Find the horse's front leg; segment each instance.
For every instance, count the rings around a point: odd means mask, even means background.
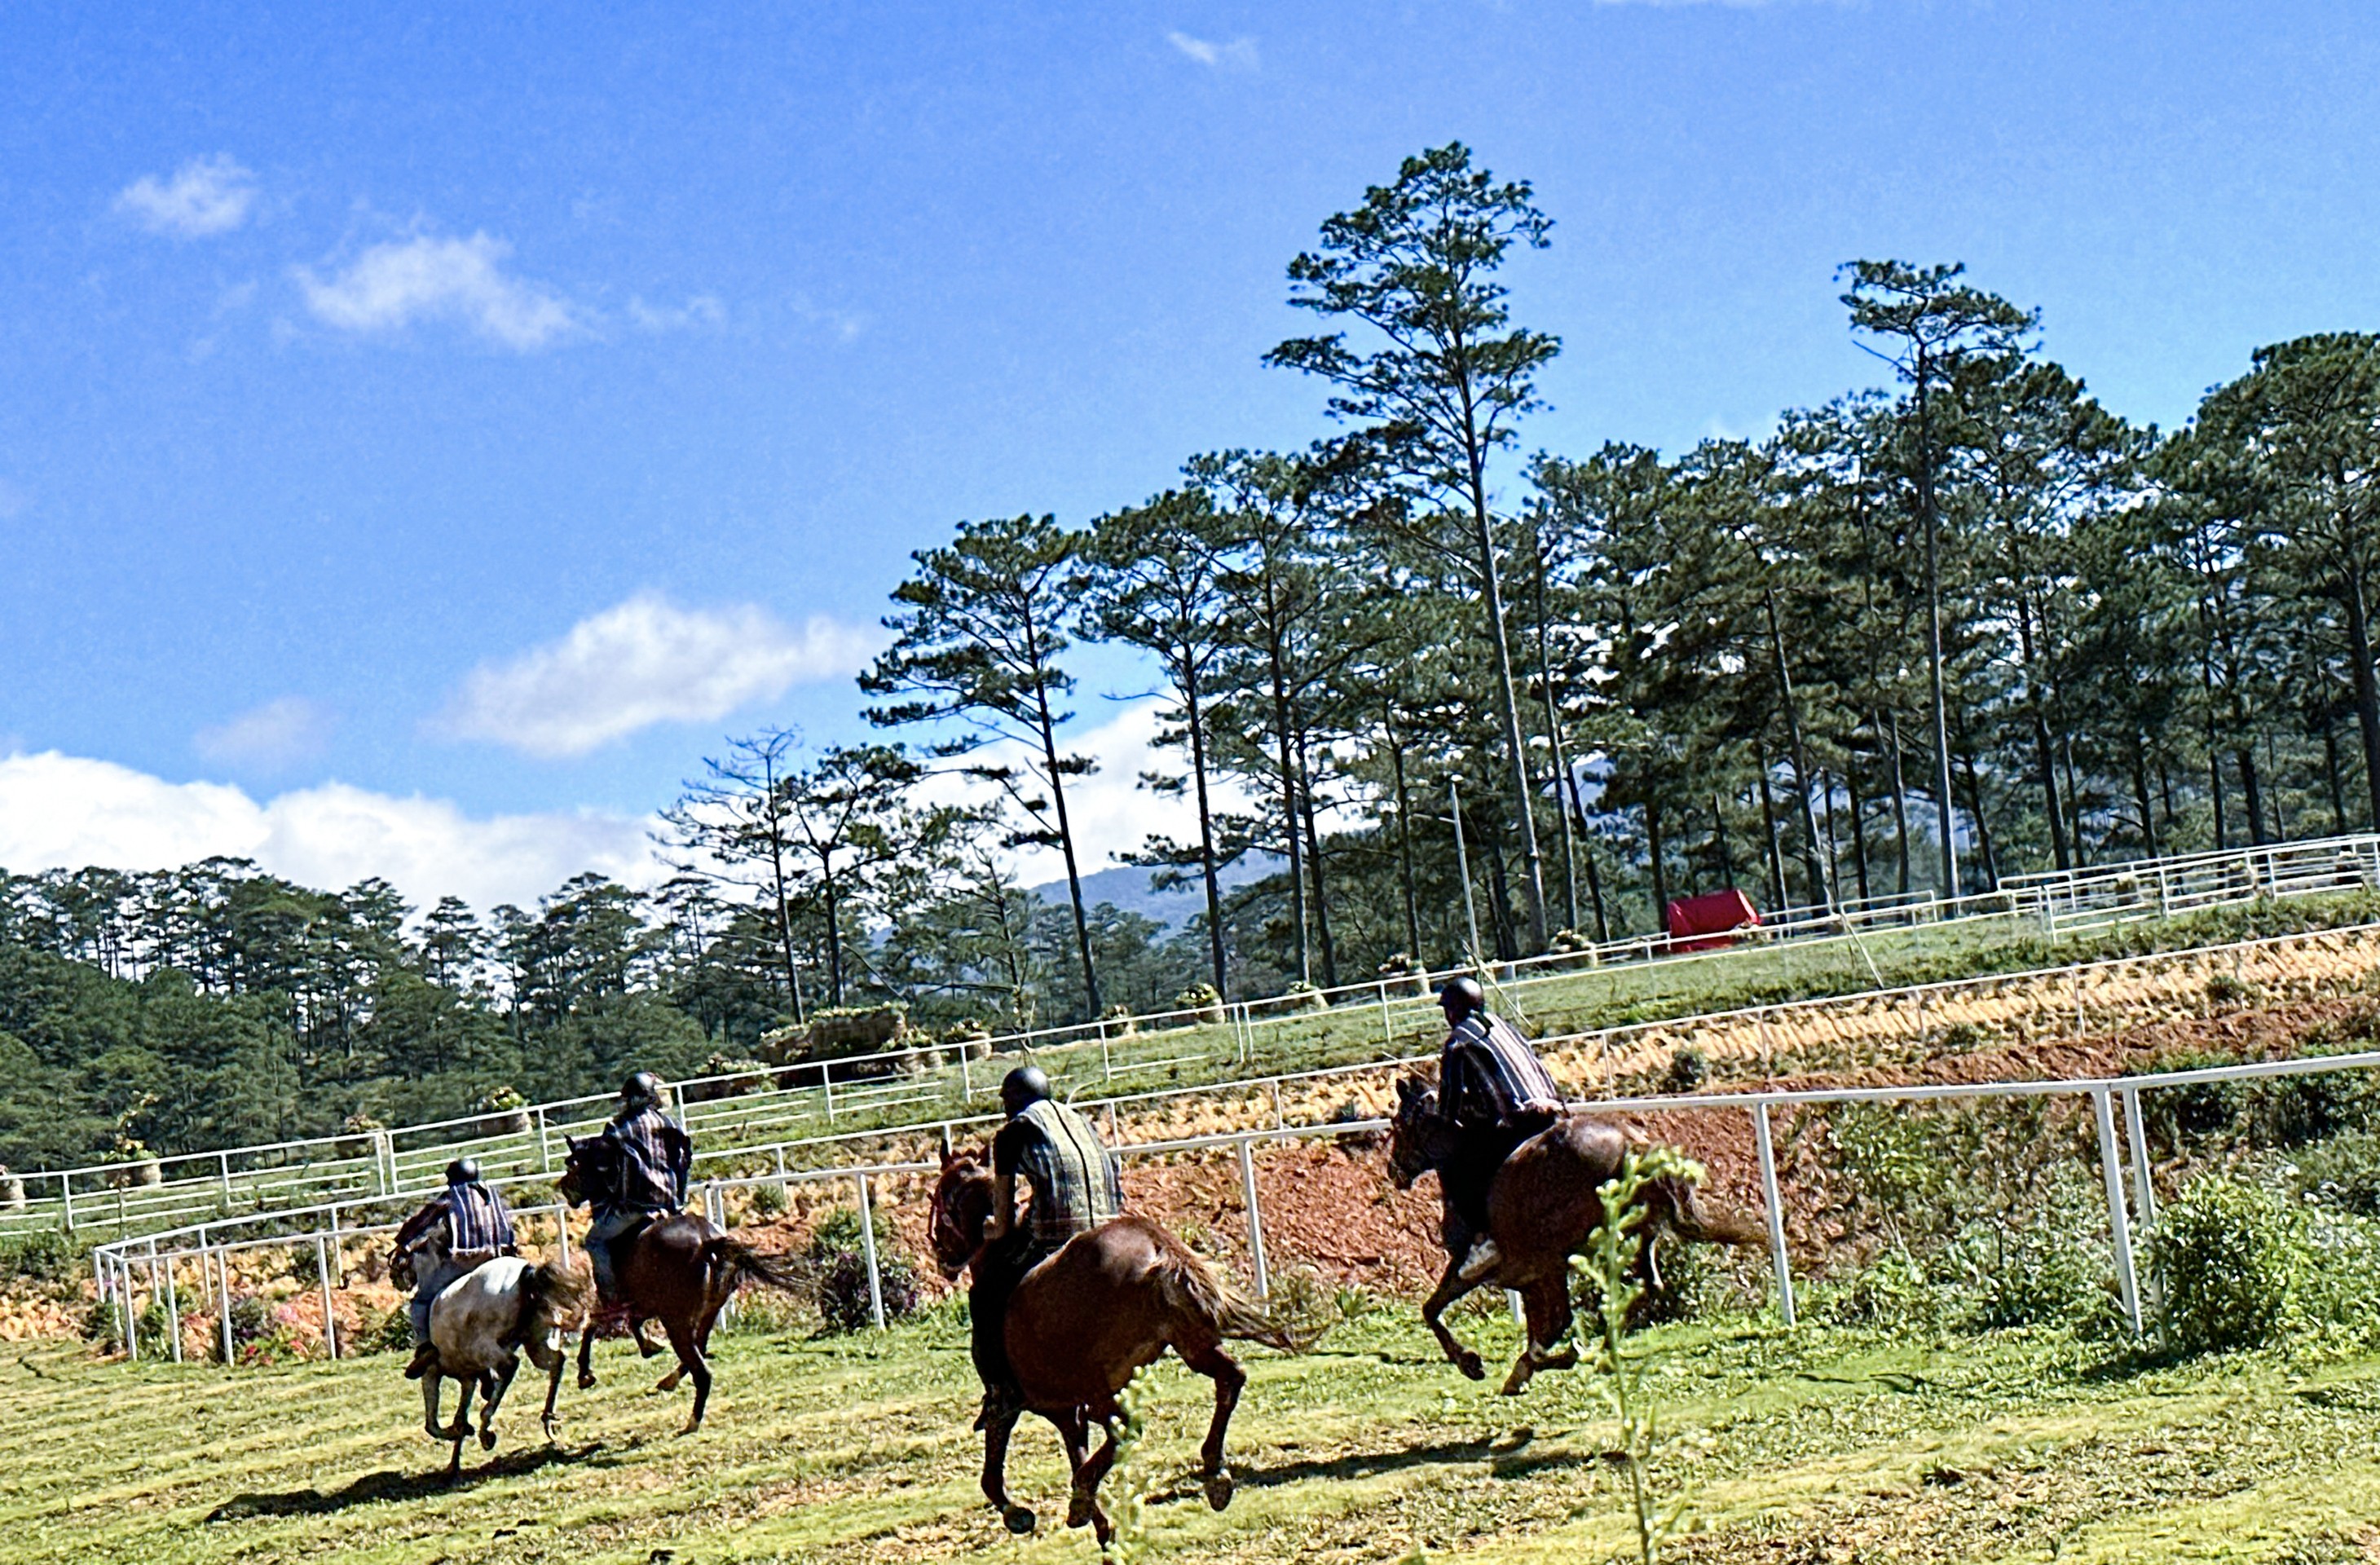
[[[1112,1526],[1098,1498],[1099,1487],[1119,1456],[1119,1428],[1112,1418],[1101,1421],[1105,1438],[1099,1450],[1084,1460],[1076,1460],[1068,1522],[1069,1526],[1081,1526],[1087,1522],[1093,1527],[1096,1538],[1104,1552],[1112,1538]],[[1070,1458],[1080,1453],[1070,1446]]]
[[[594,1320],[590,1317],[581,1334],[578,1353],[577,1385],[580,1389],[592,1389],[597,1383],[591,1365],[591,1355],[598,1332]]]
[[[993,1420],[986,1428],[985,1458],[981,1483],[984,1495],[994,1509],[1001,1512],[1005,1526],[1013,1535],[1028,1535],[1037,1527],[1037,1515],[1028,1508],[1014,1504],[1005,1490],[1004,1471],[1007,1448],[1019,1414],[1011,1411]]]
[[[548,1387],[540,1420],[541,1432],[550,1444],[556,1438],[556,1406],[559,1389],[568,1355],[557,1348],[546,1347],[542,1349],[534,1344],[529,1348],[532,1362],[548,1372]]]
[[[662,1351],[662,1344],[650,1341],[646,1334],[646,1327],[651,1323],[650,1317],[643,1317],[633,1320],[630,1327],[630,1333],[641,1357],[650,1358]],[[674,1378],[664,1389],[674,1389]]]
[[[420,1380],[424,1401],[424,1429],[431,1438],[443,1441],[451,1438],[448,1429],[439,1420],[443,1377],[435,1362],[425,1372]]]
[[[492,1450],[497,1442],[492,1425],[498,1409],[518,1369],[518,1357],[508,1353],[497,1370],[483,1378],[482,1409],[480,1424],[480,1438],[483,1450]]]
[[[1564,1279],[1558,1277],[1533,1281],[1524,1292],[1526,1328],[1524,1344],[1501,1389],[1501,1395],[1519,1395],[1539,1369],[1566,1369],[1577,1363],[1577,1353],[1564,1342],[1572,1316]]]
[[[1422,1307],[1422,1318],[1438,1340],[1446,1357],[1470,1379],[1485,1379],[1485,1366],[1478,1354],[1462,1344],[1445,1326],[1441,1317],[1447,1308],[1476,1288],[1493,1271],[1501,1259],[1492,1241],[1482,1239],[1474,1244],[1465,1256],[1451,1257],[1435,1291]]]

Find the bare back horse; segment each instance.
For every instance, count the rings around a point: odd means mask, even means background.
[[[1516,1396],[1537,1370],[1572,1367],[1576,1351],[1565,1345],[1572,1320],[1568,1264],[1602,1220],[1600,1186],[1618,1174],[1633,1143],[1620,1125],[1572,1113],[1516,1147],[1494,1178],[1488,1198],[1488,1231],[1450,1259],[1438,1286],[1423,1307],[1423,1316],[1449,1360],[1471,1379],[1485,1378],[1480,1356],[1456,1340],[1441,1319],[1449,1305],[1481,1286],[1499,1285],[1522,1294],[1526,1320],[1526,1342],[1500,1390]],[[1650,1182],[1641,1196],[1650,1210],[1636,1264],[1640,1278],[1651,1290],[1660,1290],[1655,1247],[1664,1235],[1736,1245],[1757,1245],[1764,1241],[1758,1230],[1732,1216],[1701,1211],[1689,1181],[1670,1176]],[[1402,1188],[1440,1165],[1452,1150],[1448,1133],[1436,1112],[1436,1089],[1424,1078],[1409,1075],[1397,1084],[1401,1101],[1391,1125],[1389,1157],[1391,1174]]]
[[[459,1475],[464,1442],[473,1433],[468,1413],[475,1390],[482,1401],[478,1434],[483,1450],[495,1447],[494,1418],[524,1352],[549,1377],[540,1426],[549,1441],[554,1437],[556,1398],[566,1356],[562,1341],[565,1332],[584,1328],[592,1289],[583,1269],[558,1259],[537,1263],[508,1256],[490,1259],[444,1288],[431,1306],[430,1328],[436,1356],[423,1375],[424,1428],[431,1438],[452,1442],[449,1476]],[[442,1260],[446,1229],[435,1224],[411,1252],[399,1257],[399,1267],[427,1270]],[[442,1381],[447,1377],[458,1382],[459,1395],[453,1424],[441,1424]]]
[[[1217,1511],[1228,1506],[1234,1485],[1222,1459],[1226,1431],[1246,1375],[1220,1345],[1227,1340],[1251,1340],[1293,1353],[1310,1344],[1311,1337],[1285,1327],[1235,1292],[1213,1268],[1153,1220],[1127,1213],[1076,1236],[1026,1275],[1010,1300],[1005,1325],[1006,1346],[1026,1408],[1057,1426],[1073,1473],[1068,1526],[1092,1525],[1103,1547],[1111,1539],[1111,1526],[1098,1498],[1098,1487],[1116,1457],[1118,1396],[1137,1370],[1172,1349],[1194,1370],[1215,1383],[1215,1409],[1200,1458],[1204,1493]],[[993,1177],[988,1156],[946,1153],[933,1200],[932,1245],[944,1275],[954,1278],[980,1255],[993,1199]],[[1014,1411],[987,1426],[982,1488],[1012,1533],[1028,1533],[1037,1524],[1033,1510],[1012,1502],[1003,1486],[1006,1450],[1017,1414]],[[1096,1454],[1088,1450],[1089,1425],[1101,1425],[1107,1438]]]
[[[645,1320],[660,1320],[677,1361],[656,1389],[670,1392],[687,1376],[696,1384],[693,1406],[683,1433],[693,1434],[702,1423],[713,1378],[707,1356],[710,1333],[720,1313],[747,1280],[790,1291],[799,1282],[780,1260],[722,1232],[699,1214],[683,1212],[658,1217],[614,1245],[615,1268],[630,1327],[642,1352],[652,1353],[638,1328]],[[600,1137],[570,1138],[566,1168],[556,1187],[574,1207],[587,1199],[589,1192],[611,1188],[617,1147]],[[591,1327],[580,1339],[578,1383],[584,1389],[595,1385],[590,1355],[596,1332]]]

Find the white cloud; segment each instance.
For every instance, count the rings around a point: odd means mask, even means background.
[[[279,769],[319,757],[325,749],[335,718],[327,708],[300,697],[281,697],[236,716],[224,723],[201,728],[193,735],[193,747],[200,757],[219,764],[248,766],[266,770]]]
[[[724,322],[725,313],[722,302],[713,296],[697,294],[679,306],[653,306],[639,297],[631,297],[627,309],[630,321],[640,330],[657,334],[682,330],[716,328]]]
[[[1062,751],[1095,757],[1099,770],[1086,777],[1069,777],[1064,783],[1069,821],[1075,837],[1078,867],[1085,875],[1113,867],[1119,855],[1137,851],[1153,831],[1187,843],[1196,842],[1196,807],[1192,795],[1164,796],[1139,785],[1142,772],[1181,772],[1185,759],[1178,749],[1161,749],[1154,743],[1160,725],[1158,701],[1141,701],[1123,708],[1102,725],[1062,737]],[[1038,885],[1063,880],[1065,864],[1058,849],[1030,848],[1009,855],[1022,884]],[[981,802],[983,788],[953,774],[937,774],[925,784],[926,796],[939,803]],[[1210,778],[1210,796],[1215,809],[1246,809],[1250,802],[1244,789],[1230,780]],[[1002,743],[969,757],[967,764],[1022,764],[1022,746]]]
[[[189,160],[167,181],[145,175],[117,194],[115,208],[152,232],[184,239],[208,237],[234,230],[246,220],[257,198],[253,174],[225,153]]]
[[[686,610],[648,592],[582,621],[560,639],[501,663],[483,664],[469,674],[435,728],[451,736],[492,741],[540,758],[575,757],[657,723],[714,721],[754,700],[775,697],[792,685],[849,676],[863,666],[881,638],[823,615],[812,616],[797,630],[755,604],[715,610]]]
[[[1259,63],[1255,40],[1245,36],[1228,42],[1209,42],[1175,30],[1167,33],[1167,41],[1185,57],[1208,67],[1253,70]]]
[[[303,266],[294,272],[312,315],[335,329],[363,334],[394,332],[419,320],[454,321],[516,350],[530,351],[583,332],[586,324],[571,304],[546,285],[507,273],[503,267],[512,249],[482,232],[463,239],[423,236],[372,246],[326,280]]]
[[[335,783],[285,793],[261,803],[238,787],[203,782],[174,782],[111,762],[52,752],[0,757],[0,865],[18,873],[97,865],[129,870],[168,868],[216,855],[251,858],[269,871],[310,886],[336,889],[375,875],[388,880],[419,905],[454,893],[483,909],[507,901],[526,907],[574,874],[593,869],[642,888],[666,878],[648,839],[650,819],[585,811],[473,818],[447,800],[395,796]]]

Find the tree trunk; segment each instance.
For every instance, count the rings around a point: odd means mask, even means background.
[[[2325,772],[2334,821],[2333,835],[2343,834],[2347,831],[2344,791],[2335,719],[2325,706],[2323,734],[2325,755]]]
[[[1075,843],[1068,817],[1054,736],[1054,727],[1046,695],[1037,691],[1037,704],[1043,751],[1069,886],[1070,898],[1083,976],[1088,1019],[1097,1019],[1103,1010],[1093,956]]]
[[[1295,746],[1299,772],[1301,813],[1305,840],[1307,863],[1312,878],[1317,940],[1322,963],[1323,988],[1335,988],[1338,984],[1335,952],[1329,918],[1329,905],[1324,876],[1324,864],[1311,791],[1306,733],[1299,728]]]
[[[1758,758],[1757,791],[1762,811],[1767,866],[1769,872],[1772,910],[1780,910],[1788,905],[1781,850],[1779,839],[1779,824],[1776,815],[1766,757]]]
[[[1929,393],[1931,370],[1921,355],[1915,380],[1919,428],[1917,487],[1925,542],[1927,589],[1929,668],[1932,691],[1935,736],[1940,874],[1946,895],[1955,898],[1961,892],[1956,843],[1941,608],[1938,528],[1932,466]]]
[[[1773,590],[1764,593],[1773,657],[1795,773],[1796,790],[1804,834],[1805,864],[1813,903],[1832,908],[1831,877],[1820,870],[1816,820],[1809,795],[1810,775]]]
[[[2137,738],[2133,749],[2132,779],[2143,832],[2144,855],[2151,858],[2159,857],[2156,831],[2154,817],[2154,803],[2148,784],[2145,758],[2145,745]]]
[[[1998,886],[1999,876],[1995,851],[1982,800],[1979,779],[1975,770],[1973,752],[1961,753],[1960,759],[1961,768],[1968,785],[1969,799],[1986,881],[1991,886]]]
[[[1719,796],[1715,792],[1710,798],[1713,819],[1713,846],[1718,870],[1718,890],[1725,891],[1733,885],[1733,868]]]
[[[1541,538],[1533,530],[1532,539],[1536,563],[1536,614],[1540,681],[1555,779],[1555,798],[1560,829],[1567,928],[1575,934],[1580,923],[1575,842],[1564,788],[1569,771],[1560,733],[1561,723],[1551,683],[1546,589],[1547,569]]]
[[[1499,961],[1511,962],[1518,956],[1518,932],[1514,925],[1511,904],[1511,890],[1500,833],[1494,833],[1484,839],[1489,879],[1491,919],[1496,938]]]
[[[1666,933],[1668,929],[1668,907],[1670,900],[1665,861],[1665,846],[1662,834],[1658,802],[1648,792],[1643,806],[1649,850],[1655,928],[1658,932]]]
[[[1852,842],[1853,865],[1861,900],[1865,904],[1871,895],[1864,831],[1864,806],[1859,790],[1857,755],[1847,747],[1845,758],[1846,768],[1845,777]]]
[[[1217,862],[1214,843],[1198,685],[1194,666],[1185,661],[1181,671],[1191,750],[1200,839],[1201,867],[1208,910],[1212,983],[1218,997],[1228,1000],[1227,968]]]
[[[1512,784],[1524,871],[1524,887],[1533,953],[1545,951],[1548,939],[1541,863],[1534,816],[1534,793],[1528,775],[1527,758],[1519,714],[1492,532],[1484,487],[1484,453],[1475,449],[1470,455],[1470,491],[1486,600],[1485,610],[1495,656],[1501,712],[1512,767]]]
[[[2253,755],[2252,744],[2241,744],[2235,747],[2234,759],[2241,779],[2241,786],[2249,824],[2251,845],[2263,845],[2268,839],[2263,805],[2260,777]]]
[[[1910,839],[1906,806],[1906,790],[1901,750],[1898,735],[1897,716],[1887,723],[1880,713],[1877,721],[1887,738],[1891,772],[1893,811],[1895,823],[1897,867],[1897,892],[1905,897],[1911,892],[1912,880]]]
[[[1608,943],[1612,938],[1607,914],[1606,904],[1597,863],[1593,839],[1591,835],[1581,844],[1581,858],[1592,904],[1598,943]],[[1573,796],[1576,791],[1573,783]]]
[[[1277,585],[1269,568],[1266,574],[1267,623],[1266,637],[1281,790],[1281,809],[1292,904],[1292,916],[1300,981],[1312,982],[1312,967],[1302,853],[1298,831],[1297,787],[1292,761],[1292,727],[1281,645],[1281,617]]]
[[[2364,582],[2361,572],[2350,572],[2342,597],[2346,613],[2353,692],[2363,754],[2372,819],[2380,826],[2380,684],[2375,684]]]
[[[1411,831],[1412,813],[1402,747],[1395,727],[1393,702],[1384,702],[1384,731],[1389,741],[1398,812],[1401,884],[1408,945],[1406,953],[1416,962],[1423,962],[1422,939]]]
[[[839,1009],[845,1003],[845,990],[840,936],[838,886],[828,856],[820,854],[821,874],[827,930],[831,1005]]]

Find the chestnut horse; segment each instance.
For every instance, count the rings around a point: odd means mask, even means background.
[[[708,1341],[719,1313],[747,1280],[791,1291],[799,1281],[780,1258],[765,1255],[722,1232],[698,1213],[660,1215],[614,1244],[615,1270],[628,1326],[641,1353],[649,1357],[659,1350],[641,1334],[646,1320],[659,1319],[674,1353],[677,1365],[656,1387],[672,1391],[688,1375],[696,1383],[693,1408],[682,1433],[692,1434],[701,1425],[713,1379],[707,1358]],[[574,1207],[589,1199],[590,1192],[613,1188],[619,1147],[597,1135],[584,1139],[565,1137],[570,1150],[557,1189]],[[597,1332],[591,1323],[580,1340],[578,1382],[582,1389],[595,1385],[590,1355]]]
[[[1076,1236],[1018,1282],[1005,1316],[1005,1342],[1025,1408],[1052,1422],[1063,1441],[1073,1475],[1068,1526],[1093,1525],[1103,1548],[1112,1533],[1096,1491],[1116,1456],[1118,1396],[1137,1370],[1172,1348],[1189,1367],[1215,1382],[1215,1409],[1200,1459],[1205,1496],[1220,1511],[1232,1498],[1232,1480],[1222,1461],[1225,1435],[1246,1375],[1220,1347],[1225,1340],[1248,1340],[1296,1353],[1311,1344],[1311,1336],[1281,1325],[1164,1228],[1146,1218],[1126,1214]],[[932,1207],[932,1245],[945,1277],[955,1278],[981,1256],[994,1196],[989,1155],[945,1153]],[[1037,1523],[1033,1510],[1011,1502],[1004,1486],[1005,1455],[1017,1413],[1012,1411],[987,1426],[982,1491],[1013,1533],[1030,1533]],[[1107,1439],[1095,1454],[1087,1454],[1090,1424],[1102,1426]]]
[[[1493,1284],[1521,1293],[1527,1324],[1526,1341],[1500,1391],[1517,1396],[1538,1369],[1571,1368],[1578,1356],[1565,1342],[1572,1321],[1568,1263],[1603,1219],[1600,1186],[1617,1175],[1633,1143],[1621,1126],[1572,1113],[1517,1146],[1489,1187],[1488,1233],[1472,1236],[1467,1254],[1450,1254],[1447,1268],[1421,1313],[1447,1356],[1468,1378],[1485,1378],[1479,1356],[1456,1340],[1441,1320],[1447,1307],[1478,1287]],[[1649,1212],[1635,1266],[1638,1279],[1654,1292],[1662,1289],[1654,1250],[1663,1236],[1746,1247],[1765,1243],[1760,1231],[1736,1217],[1700,1211],[1690,1181],[1670,1176],[1648,1183],[1640,1196]],[[1442,1164],[1452,1151],[1452,1132],[1436,1113],[1436,1089],[1424,1078],[1409,1076],[1398,1081],[1400,1105],[1390,1125],[1390,1171],[1401,1189]]]

